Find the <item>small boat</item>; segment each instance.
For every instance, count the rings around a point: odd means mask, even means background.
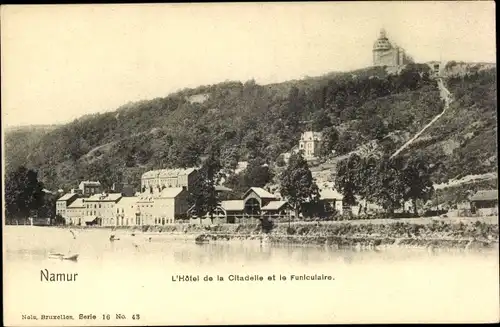
[[[197,236],[195,239],[195,243],[198,244],[202,244],[209,243],[209,239],[208,235],[200,234],[202,235]]]
[[[77,260],[79,255],[78,254],[74,254],[72,255],[65,256],[64,255],[63,260],[70,260],[75,261]]]
[[[121,239],[114,236],[116,235],[112,234],[109,239],[110,241],[114,241],[119,240]]]
[[[53,259],[68,260],[76,261],[79,255],[77,254],[70,255],[66,255],[59,253],[49,253],[49,258]]]

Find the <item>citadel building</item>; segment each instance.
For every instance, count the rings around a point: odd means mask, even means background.
[[[373,66],[398,66],[407,64],[413,62],[413,59],[406,53],[404,49],[396,45],[391,43],[388,38],[384,29],[381,29],[379,37],[375,42],[373,46]]]

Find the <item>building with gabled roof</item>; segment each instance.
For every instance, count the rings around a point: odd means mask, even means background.
[[[335,212],[342,214],[343,212],[343,195],[336,190],[332,188],[324,188],[320,190],[320,202],[324,208],[324,213],[329,214]]]
[[[116,203],[115,207],[116,211],[116,226],[135,226],[140,225],[138,216],[140,213],[137,202],[138,202],[138,197],[134,196],[122,196]]]
[[[146,172],[141,176],[141,192],[147,192],[153,194],[159,193],[166,188],[171,188],[184,187],[188,190],[193,185],[198,168],[192,167],[193,168],[179,169],[166,169],[154,170]]]
[[[87,198],[84,198],[84,209],[85,213],[84,217],[85,223],[89,225],[94,224],[105,226],[116,226],[115,206],[122,196],[121,193],[102,193],[100,194],[95,194]]]
[[[483,216],[493,215],[498,214],[498,190],[489,189],[491,190],[478,190],[475,194],[470,197],[470,205],[472,214]]]
[[[261,208],[262,214],[264,217],[271,218],[282,218],[286,217],[290,218],[292,215],[292,211],[287,201],[279,200],[275,201],[271,201]]]
[[[65,220],[66,224],[71,225],[80,225],[84,224],[84,199],[82,198],[76,198],[67,208],[67,218],[65,218]]]
[[[95,194],[101,193],[103,191],[101,183],[98,181],[93,181],[88,180],[80,182],[79,187],[79,188],[84,196],[89,196]]]
[[[65,219],[67,222],[69,218],[67,210],[69,205],[79,197],[80,196],[76,193],[66,193],[56,200],[56,214],[59,215]]]
[[[299,141],[299,151],[303,151],[304,155],[304,159],[309,160],[313,160],[317,158],[320,154],[321,146],[323,142],[323,136],[321,132],[307,131],[302,133],[301,137]]]
[[[226,219],[227,224],[228,223],[234,223],[238,221],[244,217],[244,210],[245,204],[243,200],[227,200],[225,201],[221,201],[220,206],[221,212]]]
[[[245,208],[244,211],[247,216],[253,217],[257,217],[261,215],[261,208],[267,205],[269,202],[279,200],[278,197],[270,193],[264,189],[259,187],[251,187],[243,196],[243,200],[245,204]]]

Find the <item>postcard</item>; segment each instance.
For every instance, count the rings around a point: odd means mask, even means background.
[[[496,49],[494,2],[346,2],[11,5],[1,6],[1,50],[3,242],[3,313],[5,326],[91,326],[396,323],[499,322],[499,262]]]

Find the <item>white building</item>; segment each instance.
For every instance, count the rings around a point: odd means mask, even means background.
[[[168,169],[154,170],[146,172],[142,175],[141,180],[141,193],[147,192],[151,194],[159,194],[163,189],[168,188],[173,188],[184,187],[187,189],[193,185],[197,169],[198,168],[188,168],[186,169]]]
[[[131,197],[121,197],[117,202],[115,206],[116,210],[116,226],[133,226],[140,225],[138,220],[138,216],[140,212],[138,208],[138,203],[139,198],[135,196]]]
[[[299,143],[299,151],[304,151],[304,159],[309,160],[315,159],[319,156],[319,152],[323,141],[323,137],[321,132],[305,131],[301,136]]]
[[[188,203],[188,193],[186,189],[181,187],[176,188],[167,188],[162,191],[158,196],[154,198],[154,210],[153,214],[154,218],[154,225],[161,225],[170,224],[174,223],[176,219],[183,217],[186,215],[189,208]]]
[[[320,190],[320,200],[325,206],[325,212],[329,212],[333,209],[334,210],[341,215],[342,213],[343,215],[343,195],[341,194],[337,191],[331,188],[325,188]]]
[[[120,193],[103,193],[101,194],[94,194],[88,198],[84,199],[84,219],[86,224],[97,224],[103,226],[115,226],[116,224],[115,206],[122,196]]]
[[[84,196],[89,196],[103,192],[102,191],[102,187],[100,182],[98,181],[93,181],[85,180],[87,181],[83,181],[79,184],[79,188]]]
[[[70,204],[78,198],[78,194],[74,193],[69,193],[65,194],[56,201],[56,214],[61,216],[62,217],[66,220],[69,218],[68,215],[67,209]]]
[[[154,199],[152,194],[142,193],[137,200],[137,213],[135,225],[153,225],[155,209],[154,211]]]
[[[67,207],[67,215],[66,224],[73,225],[83,225],[84,223],[84,207],[85,209],[84,203],[84,199],[80,198],[79,198],[75,200]]]

